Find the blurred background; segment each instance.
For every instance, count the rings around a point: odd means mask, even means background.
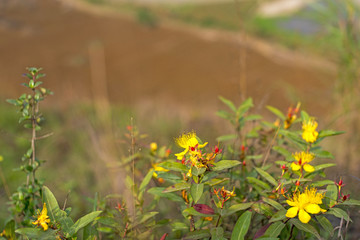
[[[360,50],[359,1],[335,0],[50,0],[0,0],[0,130],[1,170],[7,180],[6,186],[11,193],[25,176],[20,172],[14,172],[29,144],[30,133],[17,124],[18,116],[16,109],[4,101],[9,98],[16,98],[27,89],[20,85],[26,80],[22,75],[28,67],[42,67],[46,77],[43,85],[55,93],[41,105],[46,120],[43,134],[53,133],[50,137],[38,143],[38,157],[47,161],[39,173],[62,202],[69,193],[68,205],[77,205],[75,215],[87,210],[87,198],[93,197],[96,191],[103,195],[113,192],[122,193],[124,172],[117,164],[123,156],[129,156],[129,146],[123,138],[127,126],[132,124],[148,136],[142,145],[145,150],[152,141],[173,148],[173,138],[185,131],[194,129],[201,138],[215,144],[217,136],[231,131],[229,124],[217,117],[214,112],[225,107],[217,98],[222,96],[238,103],[251,96],[256,106],[252,111],[264,115],[270,122],[277,119],[265,109],[270,104],[286,113],[287,108],[301,102],[301,107],[318,120],[321,128],[347,131],[341,136],[335,136],[333,141],[324,142],[325,148],[333,153],[338,167],[328,173],[336,181],[342,175],[349,191],[359,198],[360,183],[359,144],[359,80]],[[4,188],[0,189],[2,206],[8,200],[6,192]],[[6,207],[1,207],[0,216],[6,216]]]

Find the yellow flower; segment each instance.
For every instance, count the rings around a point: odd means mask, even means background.
[[[322,204],[322,200],[324,196],[323,194],[318,193],[316,188],[311,188],[310,191],[307,187],[303,193],[297,192],[294,193],[292,199],[286,201],[288,205],[292,207],[287,210],[286,217],[293,218],[297,216],[298,215],[299,220],[303,223],[307,223],[309,222],[311,218],[310,214],[317,214],[321,212],[325,212],[326,210],[320,208],[319,204]]]
[[[158,146],[157,147],[157,143],[153,142],[150,144],[150,148],[151,152],[155,152],[156,151]]]
[[[317,138],[319,133],[316,130],[318,123],[313,119],[309,119],[306,123],[304,120],[302,127],[303,130],[302,137],[306,142],[311,143],[315,142]]]
[[[299,152],[301,153],[297,153],[293,154],[293,155],[297,162],[293,162],[291,165],[292,170],[294,171],[298,171],[302,168],[307,172],[312,172],[316,169],[311,165],[307,163],[310,163],[315,157],[315,155],[311,153],[305,152]]]
[[[47,217],[47,212],[46,203],[44,203],[43,208],[41,212],[41,214],[39,210],[38,209],[38,213],[37,220],[31,223],[38,226],[40,225],[44,230],[45,232],[48,228],[48,224],[50,223],[50,220],[48,216]]]
[[[183,134],[179,137],[174,140],[179,147],[184,148],[184,151],[180,153],[175,154],[178,160],[182,160],[185,155],[189,150],[193,152],[194,152],[196,148],[199,149],[205,147],[207,144],[207,142],[203,144],[199,144],[198,140],[194,131],[193,131],[186,134]]]

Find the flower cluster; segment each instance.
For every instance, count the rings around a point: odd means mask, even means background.
[[[44,203],[43,208],[41,212],[38,210],[37,220],[31,223],[38,226],[41,226],[45,232],[47,230],[49,226],[48,226],[50,222],[49,216],[47,216],[47,212],[46,203]]]
[[[305,171],[310,173],[314,171],[315,169],[312,165],[308,164],[315,158],[315,155],[311,153],[307,152],[298,152],[292,155],[294,157],[296,161],[292,162],[291,167],[292,170],[294,171],[305,170]]]
[[[200,168],[209,168],[214,162],[217,155],[222,151],[216,146],[211,153],[202,153],[201,149],[205,147],[208,143],[200,144],[195,132],[193,130],[192,132],[186,133],[175,139],[176,144],[180,147],[185,149],[182,152],[175,154],[178,160],[181,160],[183,164],[188,164],[195,167]],[[188,174],[188,176],[191,176],[191,168]]]
[[[235,188],[233,188],[233,191],[225,190],[225,188],[223,187],[220,189],[214,189],[214,193],[217,197],[219,201],[220,205],[220,208],[223,208],[226,201],[227,201],[232,197],[236,196],[235,192],[234,194]]]
[[[307,121],[304,121],[302,125],[303,133],[302,132],[302,137],[306,142],[310,143],[314,143],[317,139],[319,133],[316,130],[318,123],[312,118]]]
[[[301,103],[298,103],[296,107],[297,108],[289,107],[287,115],[287,117],[284,122],[284,128],[287,129],[291,127],[292,123],[296,120],[297,116],[296,115],[298,112],[300,108]]]
[[[288,205],[292,207],[287,210],[286,217],[293,218],[297,216],[298,215],[299,220],[304,223],[308,223],[311,219],[310,213],[311,214],[317,214],[321,212],[327,212],[318,205],[322,204],[322,199],[324,198],[324,194],[318,193],[316,188],[313,188],[309,189],[307,187],[303,193],[298,192],[297,190],[293,195],[292,199],[286,201]]]

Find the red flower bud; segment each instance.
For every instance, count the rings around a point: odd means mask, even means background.
[[[295,184],[296,186],[300,186],[300,182],[297,180]]]

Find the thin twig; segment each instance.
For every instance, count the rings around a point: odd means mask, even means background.
[[[34,140],[38,140],[46,138],[53,135],[55,133],[52,132],[47,134],[34,138],[36,139]]]

